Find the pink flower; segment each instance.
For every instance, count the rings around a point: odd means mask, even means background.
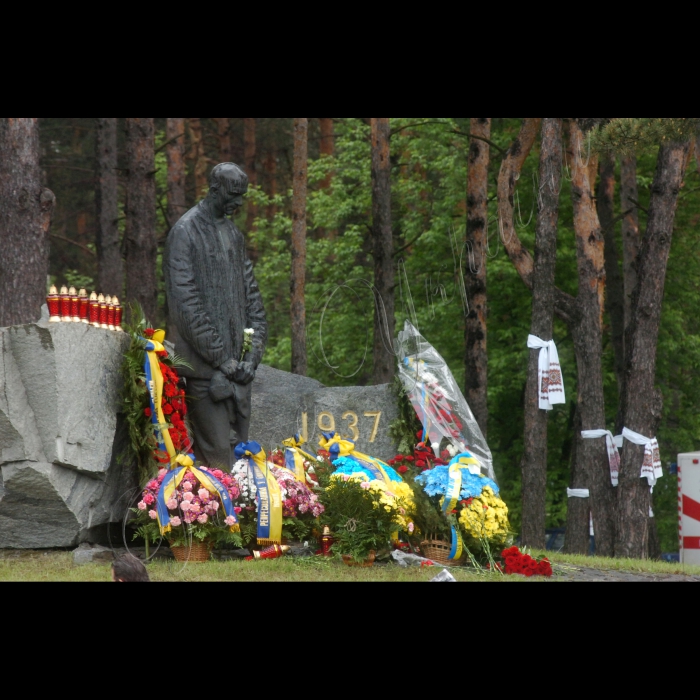
[[[167,474],[167,470],[165,469],[160,469],[158,472],[158,476],[159,480],[162,480]]]
[[[186,513],[190,511],[191,509],[191,505],[188,500],[187,502],[186,500],[181,503],[180,507],[182,511],[182,512]]]
[[[143,502],[147,504],[148,505],[152,505],[155,501],[155,497],[151,494],[146,494],[143,499]]]
[[[196,519],[196,515],[193,513],[189,512],[185,514],[185,523],[190,524]]]
[[[178,517],[173,517],[170,522],[173,527],[177,527],[181,526],[182,522],[180,518]]]
[[[224,477],[224,473],[220,470],[217,469],[212,472],[213,476],[219,480],[220,480]]]
[[[166,505],[169,510],[176,510],[178,506],[178,503],[176,499],[172,499],[168,501]]]
[[[228,516],[225,520],[225,524],[230,527],[236,525],[236,519],[232,516]]]
[[[183,497],[184,501],[190,502],[190,503],[194,500],[195,496],[192,492],[186,492]]]
[[[410,522],[408,526],[408,530],[411,534],[414,532],[415,528],[415,526],[413,522]]]
[[[231,476],[225,475],[221,480],[223,485],[227,487],[229,487],[233,484],[233,480]]]
[[[208,519],[208,516],[205,514],[201,514],[197,519],[198,522],[203,525],[207,523]]]
[[[182,488],[187,492],[191,492],[193,488],[192,483],[186,480],[183,480],[182,484]]]
[[[368,490],[371,488],[371,484],[368,482],[364,482],[361,484],[361,488]]]
[[[190,502],[190,511],[196,514],[201,512],[201,508],[200,504],[192,502],[191,504]]]
[[[153,491],[158,491],[159,487],[159,482],[155,480],[152,480],[147,484],[146,489]]]
[[[238,507],[234,507],[234,511],[236,514],[237,515],[241,513],[242,512],[242,508]]]
[[[147,504],[142,499],[142,501],[138,503],[138,506],[139,510],[143,511],[147,510]]]
[[[148,513],[149,517],[153,520],[157,519],[157,511],[155,510],[150,510]]]
[[[210,504],[209,504],[215,514],[217,512],[220,506],[219,505],[218,501],[212,500]]]
[[[198,491],[198,495],[201,500],[205,501],[209,499],[210,497],[209,491],[203,488]]]

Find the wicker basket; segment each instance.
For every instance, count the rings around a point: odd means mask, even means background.
[[[210,560],[212,546],[211,543],[193,543],[189,546],[176,546],[170,545],[171,550],[177,562],[202,563]]]
[[[344,563],[348,566],[355,567],[368,568],[373,566],[375,561],[376,553],[373,549],[369,554],[367,559],[361,562],[355,561],[351,555],[342,555],[342,559]]]
[[[423,557],[436,563],[448,566],[458,566],[462,564],[464,560],[464,556],[457,560],[448,559],[452,548],[451,543],[441,540],[427,540],[420,543],[421,553]]]

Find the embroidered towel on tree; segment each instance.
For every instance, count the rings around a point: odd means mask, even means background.
[[[539,408],[548,411],[553,410],[553,404],[565,404],[565,394],[559,358],[556,346],[553,340],[549,341],[543,341],[534,335],[528,335],[528,348],[533,349],[540,349],[539,362]]]
[[[602,437],[606,437],[606,442],[608,454],[612,485],[616,487],[619,481],[619,470],[621,461],[617,445],[611,432],[606,430],[592,430],[590,431],[582,431],[581,435],[585,439],[594,439]]]
[[[626,428],[623,429],[622,437],[632,443],[645,447],[645,452],[644,461],[642,466],[640,478],[647,478],[652,491],[658,479],[663,476],[663,472],[660,457],[660,452],[658,442],[656,438],[650,439]]]

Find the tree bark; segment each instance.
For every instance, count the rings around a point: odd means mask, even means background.
[[[307,376],[306,320],[305,296],[306,244],[307,224],[306,217],[307,195],[308,135],[308,118],[295,118],[294,123],[293,225],[292,234],[291,305],[292,347],[292,373]]]
[[[622,411],[625,427],[650,438],[654,438],[661,422],[662,396],[655,386],[656,357],[662,304],[667,266],[679,193],[682,187],[690,142],[665,144],[660,147],[654,180],[652,185],[647,229],[638,258],[638,283],[632,300],[631,323],[626,335],[626,372]],[[625,441],[619,480],[615,555],[622,557],[645,558],[648,552],[649,536],[649,512],[651,496],[647,481],[639,478],[644,456],[644,448]]]
[[[590,498],[583,498],[573,497],[568,499],[567,512],[566,533],[564,551],[569,554],[587,555],[590,550]],[[570,489],[585,489],[588,482],[582,468],[582,461],[579,451],[583,442],[580,435],[582,429],[580,411],[576,404],[572,425],[573,443],[570,464]]]
[[[597,430],[605,427],[605,412],[602,365],[602,321],[606,283],[604,241],[593,195],[589,171],[582,157],[583,147],[583,134],[573,119],[570,125],[572,159],[572,194],[577,247],[578,276],[577,314],[571,328],[577,362],[578,378],[578,410],[580,414],[581,430]],[[579,488],[588,488],[590,492],[590,506],[596,533],[596,553],[601,556],[611,556],[614,548],[614,495],[605,440],[583,440],[578,431],[577,459],[585,485],[581,484]]]
[[[31,323],[38,320],[46,297],[49,266],[49,231],[55,198],[51,191],[42,187],[39,161],[38,118],[0,118],[0,239],[2,246],[0,257],[0,327]]]
[[[232,161],[231,130],[230,118],[213,118],[213,120],[217,126],[217,133],[219,148],[218,158],[220,163]]]
[[[96,163],[95,196],[97,225],[96,238],[96,245],[98,272],[97,277],[98,288],[104,292],[122,297],[124,288],[124,267],[121,252],[118,222],[119,213],[118,206],[117,145],[117,118],[96,118]]]
[[[319,123],[321,135],[320,144],[320,152],[321,156],[333,156],[335,151],[334,132],[333,118],[319,118]],[[324,179],[321,184],[321,189],[326,189],[331,186],[332,176],[330,173]]]
[[[625,321],[624,298],[624,281],[621,274],[618,249],[615,232],[614,204],[615,192],[615,161],[612,157],[608,156],[601,161],[600,181],[597,193],[597,207],[598,215],[603,234],[605,249],[605,269],[607,281],[606,307],[610,318],[612,342],[615,360],[615,369],[618,385],[619,394],[622,395],[624,376],[624,343]]]
[[[542,141],[540,155],[540,188],[534,264],[532,276],[533,288],[531,334],[547,341],[553,338],[554,294],[554,281],[556,262],[557,232],[563,156],[562,145],[562,124],[560,119],[546,117],[542,122]],[[539,408],[539,375],[538,364],[540,349],[532,349],[530,353],[524,412],[524,450],[521,464],[522,474],[522,525],[521,540],[523,545],[541,549],[545,549],[547,448],[547,412]]]
[[[186,195],[185,137],[185,118],[167,118],[166,125],[166,133],[167,176],[168,228],[172,228],[187,210]]]
[[[466,239],[470,246],[467,259],[468,269],[465,273],[465,284],[469,307],[465,328],[465,396],[485,438],[487,435],[488,412],[487,399],[487,371],[488,367],[487,348],[487,269],[486,262],[488,207],[488,183],[490,148],[487,142],[491,136],[491,118],[470,118],[470,131],[473,137],[470,144],[467,190],[467,228]]]
[[[128,301],[136,301],[140,303],[147,318],[153,323],[157,323],[157,288],[156,273],[157,251],[156,220],[155,151],[154,118],[126,118],[126,148],[127,176],[126,219],[125,247],[126,253],[126,293]]]
[[[388,383],[393,379],[395,370],[395,356],[393,352],[393,342],[395,329],[394,306],[394,288],[393,239],[391,213],[391,186],[390,131],[389,118],[371,118],[372,166],[372,207],[373,221],[372,228],[374,256],[375,313],[374,320],[374,384]]]
[[[207,163],[204,151],[203,132],[201,118],[188,118],[187,121],[190,136],[191,146],[188,156],[193,165],[195,188],[195,195],[194,199],[197,203],[207,195]]]
[[[244,151],[245,169],[251,187],[257,186],[256,153],[256,118],[244,118]],[[247,231],[251,231],[257,214],[257,207],[249,200],[247,204],[246,227]],[[308,152],[308,142],[307,144],[307,154]]]
[[[637,284],[637,262],[641,241],[640,236],[638,206],[639,197],[637,182],[637,166],[636,155],[621,159],[621,209],[623,213],[628,212],[624,217],[622,223],[623,253],[624,305],[625,333],[630,325],[631,317],[631,300]]]
[[[277,155],[275,150],[271,148],[266,157],[266,171],[269,183],[269,190],[268,194],[270,198],[274,198],[277,194],[278,187],[277,176]],[[266,216],[271,221],[276,216],[277,210],[276,204],[273,201],[267,208]]]

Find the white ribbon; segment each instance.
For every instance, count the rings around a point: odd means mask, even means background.
[[[649,484],[652,490],[658,479],[662,477],[663,473],[658,442],[656,438],[651,439],[632,431],[625,427],[622,434],[615,439],[619,444],[623,438],[634,444],[646,447],[645,450],[644,460],[642,465],[640,478],[647,478]]]
[[[528,349],[540,349],[538,373],[539,401],[539,408],[548,411],[553,410],[553,404],[566,404],[563,380],[557,348],[553,340],[544,341],[534,335],[528,335]]]
[[[590,489],[573,489],[567,488],[567,494],[568,498],[590,498]]]
[[[612,485],[615,487],[619,484],[619,470],[621,462],[617,444],[611,432],[606,430],[581,431],[582,438],[587,439],[595,439],[605,437],[608,454]]]

